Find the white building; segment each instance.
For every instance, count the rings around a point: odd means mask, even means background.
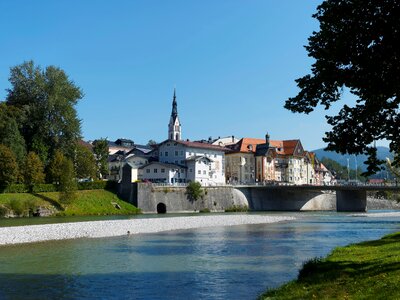
[[[192,181],[197,181],[204,185],[217,185],[225,183],[225,154],[226,148],[204,142],[193,142],[181,140],[181,125],[178,116],[177,109],[176,94],[174,89],[172,111],[168,128],[168,139],[158,145],[158,162],[152,162],[140,168],[139,177],[143,180],[148,180],[154,182],[162,182],[171,184],[178,183],[184,183]]]

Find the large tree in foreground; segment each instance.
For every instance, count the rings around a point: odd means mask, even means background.
[[[382,161],[378,160],[374,141],[384,139],[389,141],[390,150],[396,153],[400,153],[400,123],[399,106],[400,76],[400,1],[386,0],[326,0],[317,9],[317,13],[312,16],[320,22],[320,30],[313,33],[306,48],[310,57],[315,59],[310,74],[296,80],[300,91],[298,95],[286,101],[285,108],[294,112],[309,113],[320,104],[328,110],[332,103],[337,101],[341,98],[344,88],[356,96],[357,100],[354,106],[344,105],[336,116],[326,116],[328,123],[332,126],[332,130],[326,133],[324,141],[328,143],[327,150],[333,150],[343,154],[367,154],[368,175],[377,172]],[[399,166],[400,158],[395,163]]]
[[[54,66],[49,66],[44,69],[34,64],[32,60],[11,68],[9,80],[11,84],[6,101],[7,105],[19,109],[25,118],[19,119],[22,124],[18,124],[25,141],[28,151],[33,151],[38,154],[43,162],[47,163],[51,155],[57,149],[62,149],[65,155],[72,159],[74,155],[75,146],[81,134],[80,123],[75,107],[78,102],[82,97],[82,91],[68,77],[63,70]]]

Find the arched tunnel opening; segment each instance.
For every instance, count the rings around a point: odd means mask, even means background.
[[[165,204],[163,203],[159,203],[157,206],[157,213],[160,214],[165,214],[167,212],[167,208]]]

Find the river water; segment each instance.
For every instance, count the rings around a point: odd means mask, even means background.
[[[304,261],[317,256],[326,256],[334,247],[371,239],[376,239],[388,233],[400,230],[400,217],[386,217],[378,218],[356,217],[343,213],[327,212],[305,213],[284,213],[296,217],[296,221],[273,224],[207,228],[166,232],[152,234],[96,239],[86,239],[59,241],[0,247],[0,299],[254,299],[268,288],[275,287],[289,280],[296,278],[298,271]]]

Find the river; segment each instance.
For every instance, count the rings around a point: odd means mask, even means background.
[[[335,247],[366,240],[376,239],[388,233],[400,230],[400,217],[385,217],[379,218],[357,217],[345,213],[327,212],[284,213],[298,218],[294,221],[274,224],[206,228],[109,238],[69,240],[0,247],[0,299],[254,299],[268,288],[275,287],[296,277],[299,269],[304,261],[317,256],[325,256]],[[5,220],[0,226],[13,225],[21,221]],[[53,222],[52,218],[29,222]]]

